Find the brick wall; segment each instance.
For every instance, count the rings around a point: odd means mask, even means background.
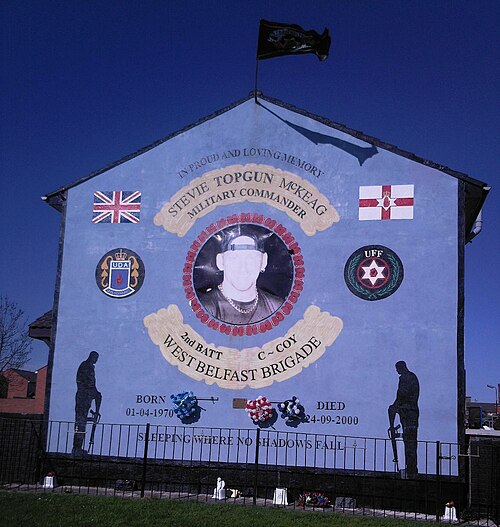
[[[8,371],[4,374],[9,383],[8,388],[8,393],[7,398],[0,398],[0,413],[13,414],[29,414],[31,415],[44,413],[45,390],[47,371],[47,366],[38,370],[36,378],[36,390],[34,398],[28,398],[28,381],[20,375]]]

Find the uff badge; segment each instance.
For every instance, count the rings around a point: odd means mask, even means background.
[[[137,254],[129,249],[119,248],[108,252],[102,257],[97,266],[96,271],[96,283],[100,290],[108,296],[115,298],[121,298],[129,296],[137,292],[143,284],[145,271],[143,262]]]
[[[347,286],[352,293],[360,298],[370,301],[381,300],[393,294],[399,287],[403,279],[404,273],[403,266],[401,261],[397,254],[387,247],[380,245],[368,245],[360,248],[353,253],[347,261],[344,270],[344,278]]]

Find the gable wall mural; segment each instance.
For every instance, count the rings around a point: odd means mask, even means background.
[[[68,190],[49,418],[74,423],[73,453],[88,449],[90,422],[146,424],[168,428],[151,439],[168,445],[175,440],[168,427],[189,424],[199,430],[264,428],[322,435],[387,438],[388,430],[405,429],[406,469],[418,472],[416,440],[457,441],[458,180],[441,172],[374,146],[307,117],[264,100],[257,104],[252,99]],[[311,441],[310,450],[330,447]]]

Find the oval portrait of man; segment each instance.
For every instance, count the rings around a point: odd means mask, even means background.
[[[193,284],[200,303],[208,314],[223,323],[235,325],[245,325],[257,323],[273,315],[282,305],[288,296],[292,287],[294,271],[291,255],[285,244],[279,236],[270,230],[260,225],[242,223],[222,229],[208,239],[198,253],[193,270]]]

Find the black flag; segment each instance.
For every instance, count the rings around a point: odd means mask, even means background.
[[[299,26],[294,24],[284,24],[262,20],[261,19],[260,24],[257,55],[257,59],[260,60],[286,55],[313,53],[323,62],[328,56],[331,40],[328,30],[325,28],[322,35],[313,30],[305,30]]]

